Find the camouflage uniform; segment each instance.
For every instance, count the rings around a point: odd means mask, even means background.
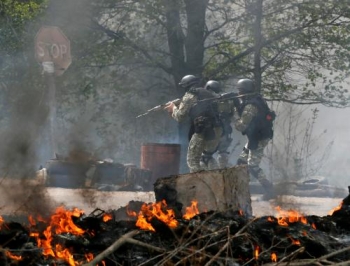
[[[223,124],[223,134],[220,140],[220,142],[217,151],[218,149],[218,156],[217,158],[219,166],[220,169],[228,167],[229,157],[230,152],[228,150],[232,142],[231,133],[232,135],[232,130],[231,123],[233,115],[235,111],[234,109],[234,105],[233,101],[229,100],[230,101],[223,101],[218,103],[218,109],[220,114],[220,118]]]
[[[214,127],[214,134],[213,138],[209,139],[202,133],[195,133],[191,136],[188,148],[187,157],[187,163],[191,173],[202,170],[209,170],[218,168],[216,160],[212,158],[208,161],[206,165],[201,165],[200,160],[201,162],[202,153],[215,153],[219,143],[222,132],[222,127]],[[178,107],[175,106],[173,110],[172,116],[176,121],[180,122],[190,115],[191,108],[196,104],[198,100],[197,96],[190,92],[186,92],[181,101]]]
[[[264,173],[260,167],[261,160],[264,155],[264,149],[267,145],[270,139],[264,139],[259,141],[256,149],[248,149],[248,142],[245,146],[242,152],[237,161],[237,164],[247,164],[250,174],[256,178],[261,184],[264,188],[268,194],[267,198],[271,198],[274,197],[273,186],[271,182],[267,179]],[[242,111],[241,115],[235,122],[235,127],[238,131],[243,132],[245,131],[253,119],[258,113],[258,108],[252,104],[247,104]]]
[[[218,148],[218,154],[217,158],[218,164],[218,168],[222,169],[225,168],[229,167],[229,157],[230,153],[228,150],[232,142],[231,134],[224,134],[221,138]]]

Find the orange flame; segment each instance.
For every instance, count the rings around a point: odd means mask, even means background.
[[[39,234],[35,232],[29,234],[37,239],[38,247],[41,247],[43,255],[47,256],[51,256],[55,258],[61,259],[67,262],[71,266],[76,266],[73,256],[69,250],[65,248],[63,248],[60,244],[56,244],[54,249],[52,246],[53,234],[54,231],[56,234],[65,233],[70,233],[76,235],[82,235],[85,231],[74,224],[72,217],[80,217],[84,212],[75,208],[71,211],[66,210],[62,207],[57,208],[55,213],[51,216],[50,223],[44,231],[43,234],[46,238],[40,238]],[[31,225],[36,224],[33,218],[29,218]]]
[[[274,222],[274,219],[273,218],[269,216],[267,219],[269,222]]]
[[[0,229],[1,229],[4,222],[4,218],[3,220],[2,216],[0,216]]]
[[[47,223],[47,222],[44,218],[39,215],[36,219],[32,218],[34,217],[30,215],[28,216],[28,220],[31,226],[35,226],[37,223],[37,221],[45,223]]]
[[[34,216],[29,215],[28,218],[28,222],[29,220],[30,225],[35,226],[36,224],[36,222],[34,218],[32,217]]]
[[[87,261],[88,262],[89,262],[93,260],[94,256],[92,253],[87,253],[86,255],[85,253],[85,257]]]
[[[286,211],[282,210],[278,205],[275,209],[278,211],[280,216],[277,218],[278,222],[279,225],[284,226],[288,226],[289,223],[293,223],[300,222],[304,224],[307,224],[307,219],[298,212],[294,210],[290,210]]]
[[[74,259],[73,256],[68,249],[62,247],[61,245],[57,244],[56,244],[55,248],[56,254],[56,258],[61,259],[65,261],[71,266],[75,266],[76,264]]]
[[[148,221],[149,221],[154,217],[168,225],[171,228],[176,228],[178,224],[178,222],[175,218],[175,214],[173,210],[165,208],[167,207],[165,200],[155,203],[143,204],[139,213],[136,225],[137,226],[142,229],[147,230],[155,231],[155,230],[152,226]]]
[[[92,253],[88,253],[86,254],[85,255],[86,261],[89,262],[93,260],[94,256]],[[102,266],[105,266],[106,265],[103,259],[101,262]],[[95,265],[97,266],[100,264]],[[79,265],[81,265],[80,263]]]
[[[188,220],[195,216],[195,215],[199,214],[199,211],[197,205],[198,207],[198,201],[194,200],[192,201],[191,202],[191,206],[187,207],[186,207],[185,211],[186,210],[184,215],[183,216],[184,219]]]
[[[71,233],[75,235],[82,235],[85,231],[75,225],[72,219],[72,216],[76,217],[80,217],[84,212],[76,208],[73,209],[73,211],[68,211],[66,210],[62,207],[58,207],[55,214],[51,216],[51,218],[50,225],[55,229],[55,233],[57,234],[64,233]]]
[[[85,231],[74,224],[72,217],[80,217],[84,212],[76,208],[71,211],[66,210],[62,207],[59,207],[51,217],[50,222],[44,221],[44,219],[39,216],[36,221],[31,215],[28,218],[30,226],[30,230],[29,235],[34,238],[35,238],[37,242],[37,246],[41,248],[43,256],[50,256],[56,259],[64,261],[70,266],[75,266],[84,264],[81,262],[75,261],[73,255],[69,249],[65,248],[61,244],[56,244],[54,248],[52,246],[53,234],[68,233],[76,235],[82,235]],[[37,225],[37,221],[45,222],[50,223],[42,233],[35,232],[35,225]],[[13,254],[9,251],[5,249],[5,255],[10,259],[18,261],[24,259],[20,256]],[[87,262],[91,261],[94,257],[92,253],[84,254]],[[0,215],[0,228],[1,230],[1,225],[5,222]],[[101,260],[101,266],[106,266],[105,262]]]
[[[259,256],[260,251],[260,247],[259,246],[255,246],[254,255],[255,259],[257,260]]]
[[[113,218],[112,214],[106,213],[105,213],[102,218],[104,222],[107,222],[113,219]]]
[[[290,236],[288,236],[291,240],[293,245],[300,245],[301,244],[299,240],[298,239],[294,239]]]
[[[13,260],[19,261],[22,260],[22,256],[18,256],[13,254],[9,251],[5,250],[7,251],[5,253],[7,257]]]
[[[277,257],[276,253],[272,253],[271,256],[271,261],[273,262],[277,262]]]
[[[329,216],[333,215],[334,212],[341,209],[342,208],[343,202],[341,202],[338,206],[334,208],[330,211],[329,211],[328,215],[331,215]]]
[[[137,213],[135,211],[129,210],[129,205],[126,206],[126,211],[129,216],[136,217],[137,215]]]
[[[31,232],[30,235],[31,237],[38,238],[39,237],[39,233],[37,232]]]
[[[136,221],[136,226],[143,230],[147,230],[155,232],[155,230],[152,225],[148,223],[146,219],[142,213],[141,211],[140,214],[138,216],[137,223]]]

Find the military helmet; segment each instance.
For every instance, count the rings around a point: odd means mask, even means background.
[[[219,83],[220,82],[218,82],[214,80],[210,80],[206,83],[205,88],[205,89],[210,90],[216,93],[220,93],[221,91],[221,87]]]
[[[200,83],[200,79],[193,75],[187,75],[183,77],[178,85],[182,88],[186,89],[190,89],[189,88]]]
[[[251,93],[255,92],[255,87],[254,82],[250,79],[239,79],[237,83],[237,88],[240,93]]]

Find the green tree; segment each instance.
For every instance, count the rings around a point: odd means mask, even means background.
[[[22,81],[30,66],[28,54],[25,54],[27,50],[32,48],[33,34],[29,29],[29,23],[33,22],[46,8],[47,0],[33,0],[29,1],[9,0],[1,0],[0,5],[0,69],[1,67],[0,76],[1,89],[5,90],[10,90],[10,87],[18,85]]]
[[[341,84],[348,76],[349,50],[348,46],[349,26],[349,7],[345,0],[328,0],[321,2],[314,0],[292,2],[284,0],[233,0],[229,1],[187,0],[155,0],[146,2],[132,1],[101,1],[94,3],[100,11],[95,18],[96,28],[103,31],[116,45],[127,47],[137,56],[138,62],[161,69],[172,76],[177,83],[183,75],[190,73],[200,75],[207,79],[214,78],[223,80],[245,76],[254,77],[259,88],[273,99],[299,103],[320,103],[329,105],[344,106],[348,105],[346,91]]]
[[[23,48],[24,35],[27,27],[27,23],[33,21],[36,17],[42,13],[46,6],[47,0],[33,0],[29,1],[9,0],[2,0],[0,3],[0,25],[1,35],[0,42],[2,55],[4,53],[8,55],[19,50],[19,49]]]

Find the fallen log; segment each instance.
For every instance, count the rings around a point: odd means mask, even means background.
[[[248,216],[252,216],[251,197],[249,189],[249,178],[248,171],[246,166],[235,166],[231,168],[208,171],[204,171],[161,178],[156,181],[154,185],[154,189],[156,201],[160,201],[165,200],[169,207],[173,208],[179,215],[183,212],[183,206],[191,206],[192,201],[197,201],[199,213],[211,211],[241,211]]]

